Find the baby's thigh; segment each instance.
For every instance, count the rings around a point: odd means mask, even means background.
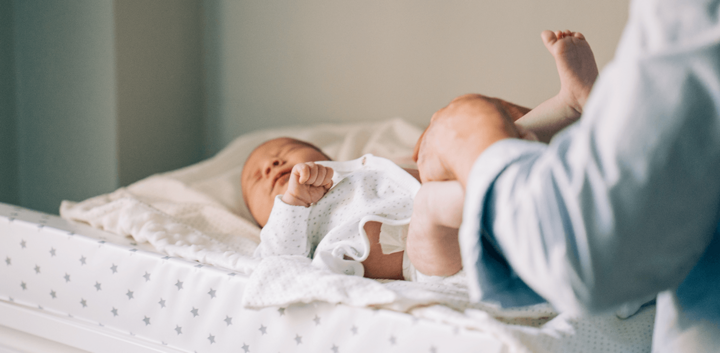
[[[368,238],[370,246],[369,256],[362,262],[365,272],[364,277],[378,279],[395,279],[399,280],[403,279],[402,269],[403,253],[402,251],[389,254],[382,253],[382,247],[379,241],[382,223],[373,221],[365,223],[364,228]]]

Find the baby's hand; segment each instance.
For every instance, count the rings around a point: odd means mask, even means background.
[[[294,166],[291,173],[287,190],[282,197],[282,201],[290,205],[303,206],[307,207],[315,203],[321,199],[333,185],[332,178],[334,173],[332,168],[327,167],[311,162],[297,164]]]

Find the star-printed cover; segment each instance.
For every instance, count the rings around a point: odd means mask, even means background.
[[[251,310],[242,308],[240,304],[247,277],[238,273],[157,253],[148,245],[49,215],[5,204],[0,205],[0,301],[23,307],[38,309],[51,315],[65,317],[69,322],[81,321],[95,325],[102,330],[108,330],[175,350],[190,352],[356,352],[379,351],[446,352],[480,351],[493,352],[502,349],[502,343],[487,334],[391,311],[318,303]]]

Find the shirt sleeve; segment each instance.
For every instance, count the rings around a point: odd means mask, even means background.
[[[309,257],[311,249],[308,231],[308,221],[310,213],[310,207],[288,205],[281,200],[282,195],[278,195],[275,199],[267,224],[262,229],[260,235],[261,240],[259,245],[254,252],[254,257],[262,258],[271,256],[286,255],[299,255]]]
[[[628,23],[615,56],[598,78],[580,121],[558,135],[546,146],[531,142],[508,139],[493,144],[476,160],[469,176],[460,240],[464,265],[471,278],[471,294],[476,299],[495,300],[506,306],[527,304],[544,297],[559,310],[576,312],[609,310],[627,301],[641,298],[679,285],[697,262],[712,239],[720,214],[720,32],[716,15],[719,1],[662,1],[645,0],[633,2]]]

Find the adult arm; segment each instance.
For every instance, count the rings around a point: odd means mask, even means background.
[[[439,111],[424,137],[418,161],[422,178],[429,180],[458,179],[466,188],[465,208],[460,235],[464,266],[472,279],[475,298],[493,299],[511,305],[530,303],[538,299],[535,292],[561,310],[576,312],[609,310],[620,304],[678,286],[701,257],[712,238],[720,214],[720,31],[711,10],[718,7],[717,1],[634,1],[630,19],[615,58],[599,77],[580,121],[553,139],[549,146],[514,139],[512,130],[490,118],[469,138],[447,138],[470,133],[458,125],[453,136],[452,120]]]

